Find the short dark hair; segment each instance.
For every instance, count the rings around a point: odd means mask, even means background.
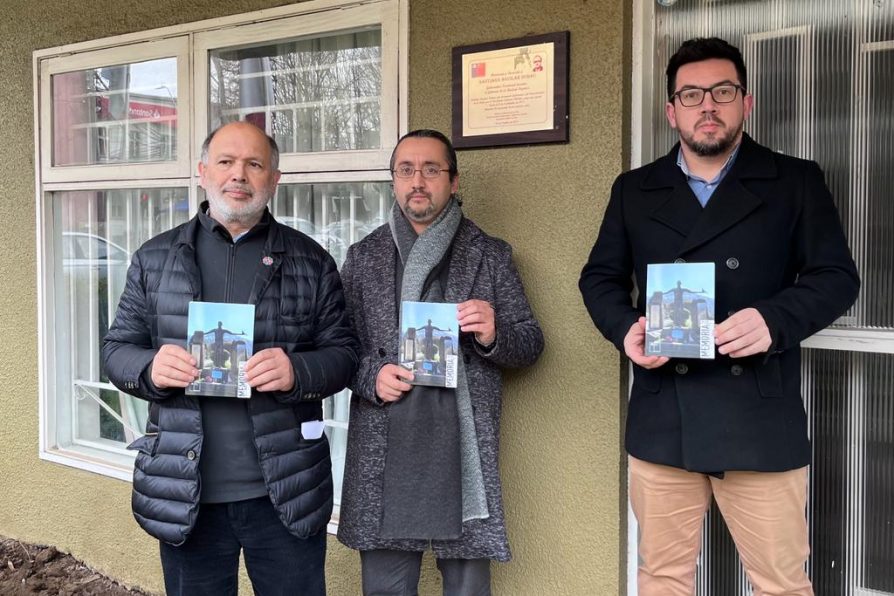
[[[398,141],[391,155],[389,168],[393,172],[395,165],[396,152],[398,147],[402,141],[408,138],[433,138],[441,142],[445,147],[446,158],[448,165],[449,175],[451,182],[455,179],[458,173],[457,154],[450,140],[442,133],[436,130],[430,129],[418,129],[409,132],[402,136]]]
[[[721,59],[731,61],[735,67],[739,80],[739,84],[747,90],[747,73],[743,58],[739,49],[721,38],[714,37],[710,38],[694,38],[683,42],[678,50],[669,60],[666,72],[667,78],[667,97],[670,98],[676,91],[676,76],[680,67],[686,64],[712,59]]]
[[[259,127],[248,121],[243,121],[254,126],[264,135],[268,142],[271,155],[271,170],[278,170],[280,153],[276,140]],[[222,124],[210,132],[202,144],[200,158],[201,162],[207,165],[210,146],[212,140],[219,130],[233,122],[227,122]]]

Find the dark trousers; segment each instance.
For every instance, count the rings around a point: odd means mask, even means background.
[[[306,539],[300,539],[289,533],[278,517],[269,498],[265,497],[230,503],[201,505],[196,525],[192,533],[184,544],[176,547],[162,542],[160,550],[167,596],[231,596],[237,594],[239,556],[241,551],[256,596],[325,596],[324,564],[326,549],[326,532],[322,531]]]
[[[369,550],[360,552],[363,596],[417,596],[422,556],[422,552],[387,550]],[[444,596],[490,596],[490,559],[439,559],[435,560],[442,577]]]

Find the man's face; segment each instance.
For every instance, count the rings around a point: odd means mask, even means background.
[[[753,98],[740,90],[733,102],[724,104],[716,103],[710,93],[706,93],[703,101],[699,106],[684,107],[676,97],[666,104],[666,115],[670,125],[678,131],[682,143],[696,155],[707,157],[725,154],[740,141],[742,133],[744,121],[749,116],[753,106]],[[694,87],[709,88],[721,83],[741,84],[734,65],[731,61],[723,59],[711,59],[690,63],[680,66],[676,77],[675,92]]]
[[[207,163],[200,162],[198,166],[202,186],[209,201],[211,216],[224,225],[250,226],[257,222],[275,191],[281,172],[272,168],[270,147],[264,133],[254,125],[244,122],[234,122],[223,127],[213,137],[209,147]]]
[[[436,178],[423,178],[421,170],[425,164],[436,164],[440,170],[448,170],[446,148],[442,142],[435,138],[409,137],[400,142],[395,153],[394,168],[406,164],[417,170],[410,179],[393,176],[395,197],[404,214],[418,233],[428,227],[445,208],[452,193],[458,190],[458,175],[451,182],[448,171],[440,172]]]

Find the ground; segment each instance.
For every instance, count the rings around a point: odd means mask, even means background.
[[[38,546],[0,537],[0,596],[19,596],[32,595],[55,596],[150,596],[146,592],[126,588],[113,580],[94,571],[71,556],[58,552],[54,547]]]

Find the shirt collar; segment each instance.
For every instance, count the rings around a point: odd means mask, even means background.
[[[684,157],[681,146],[678,150],[676,165],[680,168],[684,175],[689,179],[711,184],[719,182],[731,168],[737,156],[741,143],[740,141],[731,153],[721,169],[713,180],[706,180],[700,177],[693,175],[689,170]]]

